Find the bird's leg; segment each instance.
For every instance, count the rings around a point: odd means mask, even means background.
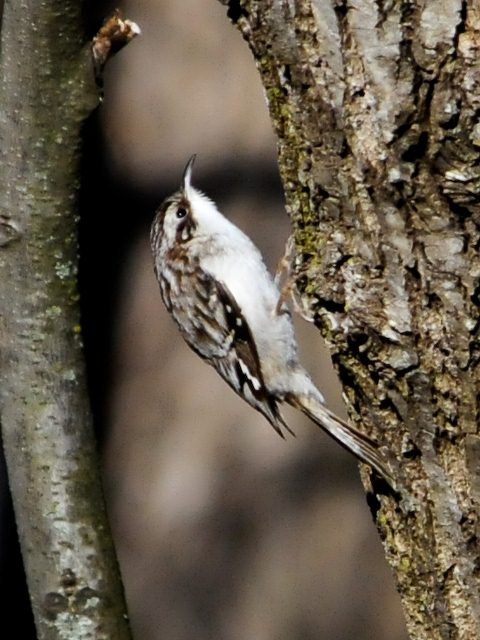
[[[311,311],[307,309],[302,299],[298,294],[296,283],[299,274],[295,270],[296,249],[293,234],[291,234],[287,240],[284,253],[277,266],[275,277],[275,282],[280,289],[280,295],[274,312],[278,315],[285,312],[287,308],[287,302],[291,301],[294,311],[299,314],[302,318],[309,322],[314,322],[314,317]],[[300,270],[300,274],[306,270],[306,264]],[[281,284],[283,278],[283,286]]]
[[[292,264],[295,258],[295,246],[293,234],[291,234],[287,240],[284,253],[277,266],[275,277],[275,283],[280,289],[280,295],[275,310],[276,315],[279,315],[285,312],[287,302],[290,298],[295,303],[293,295],[293,291],[295,287],[295,276],[293,273]]]

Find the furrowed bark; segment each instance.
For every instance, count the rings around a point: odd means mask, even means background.
[[[398,495],[369,480],[364,468],[363,478],[389,563],[395,572],[410,635],[415,639],[480,638],[479,459],[479,304],[480,72],[480,10],[475,0],[377,2],[373,0],[234,0],[223,3],[251,48],[262,80],[278,142],[279,164],[296,246],[296,283],[306,315],[314,320],[326,339],[349,402],[350,417],[380,442],[396,473]]]
[[[122,587],[104,506],[85,381],[77,287],[77,204],[80,137],[82,123],[98,102],[91,45],[85,40],[80,2],[48,0],[4,3],[0,65],[0,191],[2,195],[0,206],[0,409],[3,443],[23,558],[39,639],[67,638],[130,639]]]

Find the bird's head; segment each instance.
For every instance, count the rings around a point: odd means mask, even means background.
[[[191,174],[196,155],[192,155],[184,169],[180,189],[164,200],[157,211],[151,229],[151,241],[154,252],[164,252],[189,242],[196,233],[201,233],[205,234],[215,230],[215,226],[225,220],[211,200],[191,185]]]

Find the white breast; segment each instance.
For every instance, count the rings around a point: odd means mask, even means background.
[[[280,293],[265,265],[258,249],[247,236],[220,213],[213,202],[193,188],[189,194],[198,224],[194,242],[190,249],[197,255],[202,267],[216,279],[222,282],[232,295],[240,308],[252,332],[262,364],[263,373],[266,381],[273,375],[273,369],[285,368],[287,362],[293,364],[297,361],[296,342],[290,313],[277,313],[277,305]]]

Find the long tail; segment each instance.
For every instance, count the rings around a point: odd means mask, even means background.
[[[371,439],[337,416],[324,405],[321,394],[315,389],[303,394],[290,394],[285,397],[285,401],[301,411],[336,440],[340,444],[363,462],[371,466],[394,488],[393,478],[386,461],[381,455],[376,444]]]

